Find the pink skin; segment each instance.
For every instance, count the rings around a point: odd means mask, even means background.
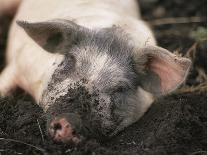
[[[49,130],[49,133],[54,140],[60,142],[65,142],[63,143],[71,141],[77,143],[80,141],[73,133],[74,129],[73,131],[71,124],[64,118],[56,118],[51,122]]]

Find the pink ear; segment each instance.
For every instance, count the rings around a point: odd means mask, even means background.
[[[83,38],[84,34],[86,28],[82,27],[78,25],[72,21],[66,20],[57,19],[53,20],[49,20],[44,22],[39,22],[31,23],[24,21],[17,21],[18,25],[23,28],[28,35],[32,39],[40,46],[48,52],[53,53],[65,54],[65,47],[70,48],[73,42],[75,42],[79,39],[76,38]]]
[[[171,53],[165,49],[159,47],[153,46],[149,46],[144,48],[139,52],[138,57],[141,58],[145,58],[145,69],[146,69],[154,73],[159,76],[160,81],[159,88],[153,88],[153,86],[150,87],[154,89],[152,90],[160,89],[160,90],[156,92],[160,92],[160,95],[166,94],[176,89],[179,85],[183,83],[189,71],[190,65],[191,67],[191,62],[188,58],[180,57],[172,53]],[[152,81],[147,82],[153,84],[153,78],[151,78]],[[157,87],[157,85],[154,86]]]
[[[174,56],[176,55],[171,55],[171,57],[164,58],[156,57],[152,58],[150,63],[149,65],[149,69],[154,72],[158,75],[161,81],[161,92],[164,94],[168,93],[176,89],[185,79],[189,70],[190,62],[188,59],[180,57]]]
[[[32,23],[30,23],[26,21],[17,21],[17,24],[22,27],[31,38],[38,44],[42,47],[43,46],[47,43],[47,39],[51,36],[53,35],[61,32],[63,28],[60,25],[58,28],[57,23],[57,22],[48,21],[44,22]]]

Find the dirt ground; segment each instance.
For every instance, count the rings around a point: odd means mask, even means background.
[[[199,155],[207,155],[207,78],[206,74],[207,70],[207,20],[200,17],[207,17],[207,0],[170,0],[166,1],[162,0],[140,0],[140,2],[143,18],[149,22],[155,32],[159,45],[173,51],[177,51],[193,59],[193,67],[185,85],[176,92],[170,95],[156,101],[144,116],[136,123],[132,125],[116,136],[106,141],[101,141],[98,139],[90,139],[78,145],[67,144],[57,144],[50,140],[47,136],[43,111],[35,103],[30,96],[19,90],[12,96],[0,100],[0,155],[26,155],[30,154],[39,155],[60,155],[64,154],[73,155],[148,155],[184,154]],[[5,43],[9,24],[12,18],[1,14],[0,19],[0,68],[2,69],[4,65],[4,59]],[[192,18],[179,18],[177,17],[194,17]]]

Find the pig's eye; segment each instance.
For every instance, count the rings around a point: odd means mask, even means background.
[[[126,90],[126,88],[122,86],[118,87],[116,90],[116,92],[121,93],[125,92]]]
[[[70,103],[75,101],[75,98],[69,98],[68,101]]]

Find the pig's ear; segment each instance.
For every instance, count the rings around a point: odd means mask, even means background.
[[[191,67],[191,62],[189,59],[175,55],[171,53],[165,49],[159,47],[153,46],[148,46],[143,48],[142,48],[137,51],[134,57],[135,65],[135,67],[140,76],[140,83],[143,88],[144,89],[149,92],[150,92],[156,96],[164,95],[165,94],[169,93],[174,90],[181,84],[183,83],[189,71],[190,65]]]
[[[54,53],[64,53],[66,49],[70,48],[73,44],[78,44],[76,43],[82,39],[83,39],[83,35],[85,31],[86,28],[80,26],[71,21],[67,20],[52,20],[50,21],[34,23],[31,23],[23,21],[17,21],[17,24],[22,27],[31,38],[38,44],[43,48],[49,52]]]

